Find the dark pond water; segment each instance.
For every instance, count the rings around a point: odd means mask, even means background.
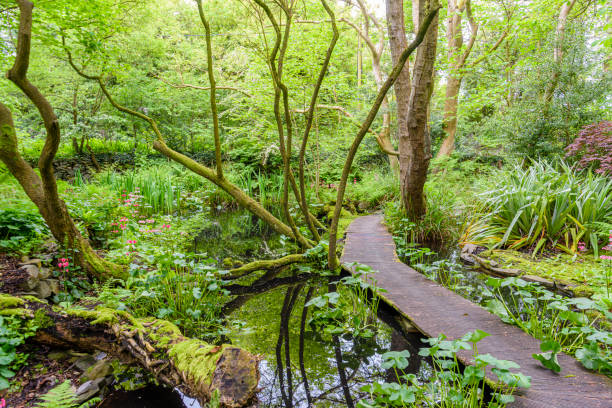
[[[418,349],[423,346],[419,334],[404,333],[394,319],[394,311],[381,306],[375,323],[378,330],[372,338],[354,337],[349,334],[336,337],[323,336],[309,328],[303,315],[307,295],[312,298],[327,292],[329,280],[294,270],[278,276],[264,275],[254,281],[227,286],[236,296],[224,308],[228,331],[224,341],[246,349],[263,357],[260,366],[261,380],[257,407],[334,407],[353,406],[366,395],[360,388],[377,380],[394,380],[394,375],[381,369],[382,354],[388,351],[410,350],[411,354],[410,366],[406,371],[424,378],[429,374],[428,365],[418,355]],[[219,213],[216,218],[208,223],[194,239],[194,252],[205,253],[217,259],[221,265],[227,258],[246,262],[253,259],[277,258],[292,249],[277,236],[245,212]],[[198,403],[176,391],[151,386],[144,389],[130,392],[114,392],[106,398],[101,408],[200,408]]]
[[[419,335],[400,332],[401,328],[395,326],[392,311],[383,308],[379,311],[378,330],[373,338],[356,338],[350,335],[335,337],[321,336],[303,323],[303,310],[306,297],[310,291],[311,298],[327,291],[327,282],[319,277],[308,279],[285,276],[267,280],[264,293],[253,293],[247,288],[226,307],[228,325],[230,330],[225,341],[264,357],[260,364],[261,380],[258,407],[334,407],[351,406],[366,395],[360,388],[377,380],[392,380],[392,374],[381,369],[381,355],[388,351],[410,350],[412,359],[408,371],[425,379],[429,366],[418,357],[418,348],[422,346]],[[143,390],[113,393],[103,404],[104,408],[166,408],[201,407],[198,403],[177,392],[159,387],[148,387]],[[258,280],[251,288],[256,292],[262,292],[262,281]]]

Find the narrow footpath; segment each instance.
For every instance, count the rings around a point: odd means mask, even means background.
[[[494,314],[432,281],[400,261],[396,255],[394,242],[391,235],[383,224],[381,215],[371,215],[358,218],[350,224],[342,257],[342,263],[358,262],[372,267],[376,272],[374,276],[378,286],[386,290],[382,297],[410,321],[426,337],[435,337],[442,333],[451,339],[459,338],[467,332],[479,329],[491,334],[478,343],[478,351],[482,354],[489,353],[497,358],[514,361],[520,365],[519,371],[532,378],[531,388],[515,395],[517,400],[510,406],[536,408],[580,408],[585,407],[612,408],[612,381],[606,376],[586,371],[577,360],[565,354],[557,355],[563,370],[558,374],[544,368],[532,357],[532,353],[540,353],[539,341],[516,327],[504,323]],[[469,364],[469,355],[463,354],[459,356],[464,363]]]

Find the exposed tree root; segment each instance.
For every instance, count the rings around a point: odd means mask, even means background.
[[[172,387],[178,387],[204,404],[218,391],[222,407],[241,407],[250,404],[254,398],[259,380],[258,358],[244,350],[227,344],[217,346],[183,336],[178,328],[170,322],[153,318],[136,318],[128,313],[98,306],[94,310],[78,309],[59,309],[31,297],[17,297],[0,294],[0,315],[14,315],[26,319],[36,319],[39,327],[33,341],[57,347],[68,347],[90,352],[98,349],[127,363],[136,363],[153,374],[158,381]]]

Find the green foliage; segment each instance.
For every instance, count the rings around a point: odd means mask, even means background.
[[[139,205],[143,206],[142,213],[147,214],[171,214],[175,212],[181,212],[186,195],[183,191],[183,184],[186,180],[191,188],[202,184],[195,175],[189,179],[187,175],[188,171],[172,165],[152,166],[149,162],[147,167],[140,168],[138,172],[128,172],[120,174],[115,172],[109,171],[102,174],[99,179],[102,184],[110,187],[119,194],[122,200],[126,200],[129,193],[134,193],[142,196]]]
[[[370,399],[359,401],[358,408],[377,408],[414,406],[447,407],[504,407],[513,401],[512,393],[515,388],[529,388],[532,380],[523,374],[510,371],[521,367],[512,361],[498,359],[489,354],[478,354],[477,343],[489,334],[478,330],[466,334],[463,338],[451,341],[447,340],[444,335],[424,340],[431,347],[421,348],[419,355],[432,358],[433,364],[433,373],[425,383],[419,382],[414,374],[407,374],[403,371],[408,367],[410,354],[408,351],[393,351],[383,354],[382,368],[393,371],[397,382],[378,382],[364,386],[363,391],[370,393]],[[503,392],[492,392],[491,400],[487,401],[485,389],[485,376],[488,369],[497,377],[498,385]],[[473,364],[463,369],[456,354],[462,350],[471,350]]]
[[[543,353],[536,354],[532,354],[533,358],[541,362],[543,366],[557,373],[561,371],[561,367],[557,359],[557,354],[561,351],[561,347],[557,341],[545,341],[540,344],[540,348]]]
[[[39,242],[38,239],[49,233],[44,221],[38,212],[31,212],[26,209],[10,208],[0,210],[0,248],[6,251],[27,253],[32,246]]]
[[[612,344],[612,336],[604,329],[612,324],[612,316],[606,305],[586,298],[567,298],[554,294],[535,283],[531,283],[517,278],[508,278],[504,279],[488,278],[487,285],[490,289],[483,291],[483,302],[489,311],[498,315],[504,322],[516,325],[531,335],[543,341],[541,347],[543,353],[533,355],[546,367],[558,372],[562,369],[556,359],[556,354],[561,350],[569,354],[574,354],[587,368],[596,367],[599,371],[612,374],[612,353],[608,350]]]
[[[101,398],[94,398],[82,404],[77,404],[77,398],[69,380],[66,380],[52,389],[48,392],[40,397],[42,401],[36,404],[34,408],[88,408],[93,407],[93,405],[100,402]]]
[[[38,323],[36,319],[31,319],[23,320],[15,316],[0,316],[0,390],[7,389],[10,385],[10,381],[14,376],[16,371],[23,366],[26,362],[28,355],[17,351],[17,348],[24,343],[27,338],[33,336],[38,328]]]
[[[497,247],[507,247],[512,249],[529,248],[536,254],[546,247],[558,248],[571,254],[578,252],[578,243],[584,240],[596,255],[607,234],[612,216],[612,180],[589,173],[580,173],[561,163],[558,169],[545,162],[534,162],[528,169],[516,167],[510,171],[500,173],[494,189],[483,193],[482,197],[485,207],[483,214],[472,219],[465,229],[462,240]]]
[[[606,99],[612,85],[610,72],[604,68],[609,49],[595,44],[599,38],[595,33],[605,29],[607,22],[602,16],[606,14],[606,6],[592,3],[593,13],[588,17],[575,13],[568,19],[563,43],[559,43],[555,30],[559,9],[559,2],[534,2],[522,8],[514,17],[513,37],[499,48],[507,47],[505,52],[498,51],[495,58],[487,58],[482,66],[469,68],[464,79],[459,108],[458,148],[464,152],[483,156],[494,155],[503,158],[511,157],[552,158],[561,156],[565,147],[573,141],[582,126],[605,119],[609,119],[609,103]],[[556,61],[554,47],[561,47],[563,54],[561,61]],[[549,101],[544,97],[554,87]]]
[[[366,209],[374,209],[379,207],[389,201],[398,200],[400,196],[399,187],[399,181],[388,169],[381,172],[377,169],[363,172],[359,180],[355,178],[347,184],[346,200],[353,202],[361,208]]]
[[[310,300],[305,306],[311,307],[311,317],[308,322],[313,332],[317,334],[336,335],[349,334],[355,337],[370,338],[377,332],[376,317],[379,301],[379,295],[385,290],[376,286],[372,269],[365,265],[353,264],[348,266],[355,271],[352,276],[345,277],[334,283],[336,291],[323,294]]]

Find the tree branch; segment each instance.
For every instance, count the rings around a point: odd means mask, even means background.
[[[152,76],[169,86],[181,89],[188,88],[200,90],[210,90],[212,87],[208,87],[190,84],[184,83],[181,75],[181,83],[179,84],[172,83],[164,79],[158,75],[154,75]],[[250,98],[254,96],[241,89],[235,87],[227,86],[216,86],[216,89],[219,89],[235,91],[241,93]]]
[[[205,29],[206,39],[207,61],[207,68],[210,86],[210,99],[211,111],[213,119],[213,134],[215,146],[215,157],[217,176],[221,179],[223,179],[223,171],[221,151],[221,144],[219,130],[219,126],[216,96],[216,82],[214,76],[214,72],[212,54],[212,49],[210,27],[203,10],[201,0],[195,0],[197,4],[199,15],[202,23]]]
[[[319,234],[312,221],[309,215],[308,209],[308,205],[306,201],[306,192],[304,172],[305,156],[308,140],[314,117],[314,110],[319,94],[321,86],[328,69],[332,54],[339,36],[334,13],[328,5],[325,0],[320,0],[330,18],[333,32],[332,38],[329,44],[323,64],[321,66],[317,80],[311,97],[310,106],[306,114],[306,124],[302,138],[298,161],[299,165],[298,169],[298,173],[300,192],[300,203],[308,226],[316,241],[320,240]]]

